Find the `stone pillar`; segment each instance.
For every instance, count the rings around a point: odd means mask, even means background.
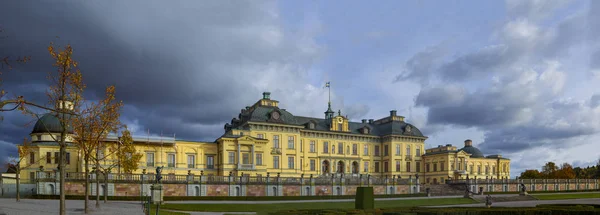
[[[236,165],[237,163],[237,168],[241,168],[240,158],[241,154],[241,146],[239,142],[237,145],[237,154],[235,159]]]
[[[250,163],[252,164],[252,169],[253,169],[257,168],[255,166],[255,147],[256,146],[252,145],[251,150],[251,157],[250,155],[251,159],[252,159]]]

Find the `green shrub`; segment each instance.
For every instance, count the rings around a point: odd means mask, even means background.
[[[357,187],[355,199],[355,209],[373,209],[374,207],[374,202],[373,187]]]

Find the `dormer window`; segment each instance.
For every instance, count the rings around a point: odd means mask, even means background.
[[[370,133],[370,129],[369,128],[365,126],[365,127],[362,128],[362,133],[365,134],[369,134]]]
[[[315,129],[315,124],[313,122],[309,122],[308,124],[308,128],[311,129]]]
[[[277,120],[281,117],[280,116],[279,112],[275,111],[271,113],[271,118],[275,120]]]

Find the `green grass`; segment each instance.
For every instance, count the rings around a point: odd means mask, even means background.
[[[161,209],[160,211],[159,209],[159,215],[189,215],[189,213],[181,212],[174,212],[166,211]],[[156,206],[152,207],[149,214],[154,215],[156,214]]]
[[[257,212],[257,214],[266,214],[283,210],[317,209],[354,209],[354,201],[350,202],[321,202],[299,203],[255,204],[238,204],[234,205],[230,204],[166,204],[161,206],[162,209],[166,209],[182,211],[194,211],[217,212]],[[376,201],[375,208],[386,208],[409,207],[419,206],[442,205],[467,204],[478,203],[471,199],[461,198],[445,198],[441,199],[420,199]]]
[[[574,193],[572,194],[544,194],[546,195],[540,194],[533,194],[534,197],[540,200],[552,200],[571,199],[576,199],[595,198],[600,198],[600,193]]]

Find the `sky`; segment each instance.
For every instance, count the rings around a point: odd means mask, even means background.
[[[48,103],[44,93],[48,87],[47,74],[54,71],[51,58],[46,49],[50,42],[61,45],[71,44],[87,86],[85,97],[91,100],[99,98],[107,85],[116,85],[118,98],[125,103],[121,119],[136,135],[171,136],[185,140],[213,141],[224,132],[223,125],[237,116],[240,110],[260,99],[264,91],[271,91],[271,98],[280,101],[280,107],[300,116],[324,117],[328,99],[324,83],[330,80],[332,106],[353,120],[378,119],[389,115],[389,110],[396,110],[425,134],[427,147],[450,144],[462,147],[466,138],[487,155],[498,154],[511,159],[511,176],[516,176],[526,169],[539,168],[549,161],[583,166],[594,165],[600,157],[600,54],[600,1],[532,0],[480,1],[475,0],[447,1],[293,1],[228,0],[218,1],[78,1],[58,0],[36,2],[0,1],[0,56],[31,56],[31,61],[3,75],[4,87],[9,96],[22,95],[33,102]],[[33,119],[18,112],[4,112],[0,128],[0,161],[16,155],[16,145],[31,132]]]

